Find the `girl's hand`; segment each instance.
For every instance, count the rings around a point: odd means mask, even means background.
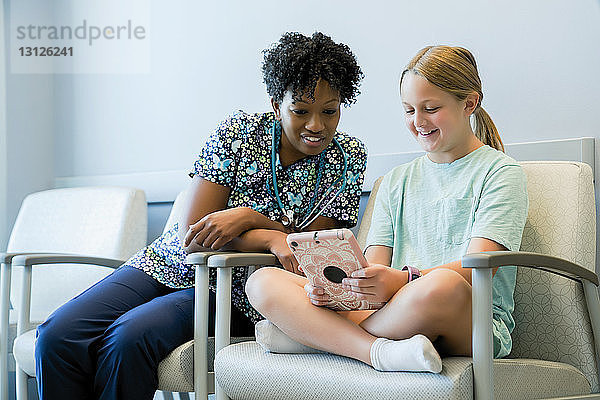
[[[193,242],[203,247],[215,250],[219,249],[228,243],[234,238],[238,237],[250,227],[253,210],[245,207],[238,207],[209,213],[197,222],[189,226],[189,228],[184,239],[184,247],[188,247]]]
[[[304,288],[310,301],[313,305],[320,306],[326,306],[329,301],[329,296],[324,292],[323,288],[314,286],[309,283],[307,283]]]
[[[377,264],[371,264],[370,266],[353,272],[350,278],[344,278],[342,282],[343,288],[351,291],[355,293],[359,299],[371,302],[386,302],[403,286],[407,283],[407,275],[406,271],[400,271],[390,267]]]
[[[268,251],[275,255],[285,270],[303,276],[305,275],[299,268],[298,262],[286,242],[287,234],[279,231],[273,231],[268,241],[267,246]]]

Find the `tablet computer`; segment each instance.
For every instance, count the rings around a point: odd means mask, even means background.
[[[347,228],[288,234],[287,243],[299,263],[300,268],[313,286],[322,287],[331,299],[326,307],[336,310],[378,309],[382,307],[384,303],[373,303],[357,298],[356,294],[342,287],[342,279],[350,277],[353,271],[369,266],[352,232]]]

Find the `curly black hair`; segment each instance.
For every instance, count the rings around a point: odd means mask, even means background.
[[[314,92],[317,82],[320,78],[328,82],[331,87],[339,92],[341,103],[348,105],[355,103],[361,81],[364,76],[357,62],[356,58],[347,45],[335,43],[330,37],[320,32],[315,32],[311,37],[295,32],[288,32],[283,35],[278,43],[263,51],[264,59],[262,68],[264,81],[266,85],[268,94],[277,102],[281,102],[287,90],[291,90],[293,99],[297,101],[304,95],[314,101]]]

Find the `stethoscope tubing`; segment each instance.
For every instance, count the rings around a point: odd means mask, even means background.
[[[346,153],[335,137],[332,140],[342,154],[344,165],[342,174],[330,186],[319,200],[309,211],[303,220],[295,227],[299,230],[302,230],[308,226],[325,211],[338,196],[345,190],[347,183],[348,158]],[[271,130],[272,141],[271,154],[271,169],[274,192],[279,207],[283,215],[288,216],[279,195],[275,170],[275,157],[277,149],[275,149],[276,126],[280,128],[278,121],[274,121]],[[322,208],[321,205],[326,198],[340,181],[343,182],[341,186],[333,197]],[[320,177],[319,175],[315,189],[315,195],[316,197],[320,184]],[[293,224],[293,220],[289,222]],[[315,215],[315,210],[317,211]]]

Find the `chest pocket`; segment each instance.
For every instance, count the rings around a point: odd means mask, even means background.
[[[438,227],[439,237],[441,241],[447,244],[456,245],[461,244],[470,239],[472,229],[473,217],[472,217],[474,198],[447,198],[439,200],[440,219],[438,222]]]

